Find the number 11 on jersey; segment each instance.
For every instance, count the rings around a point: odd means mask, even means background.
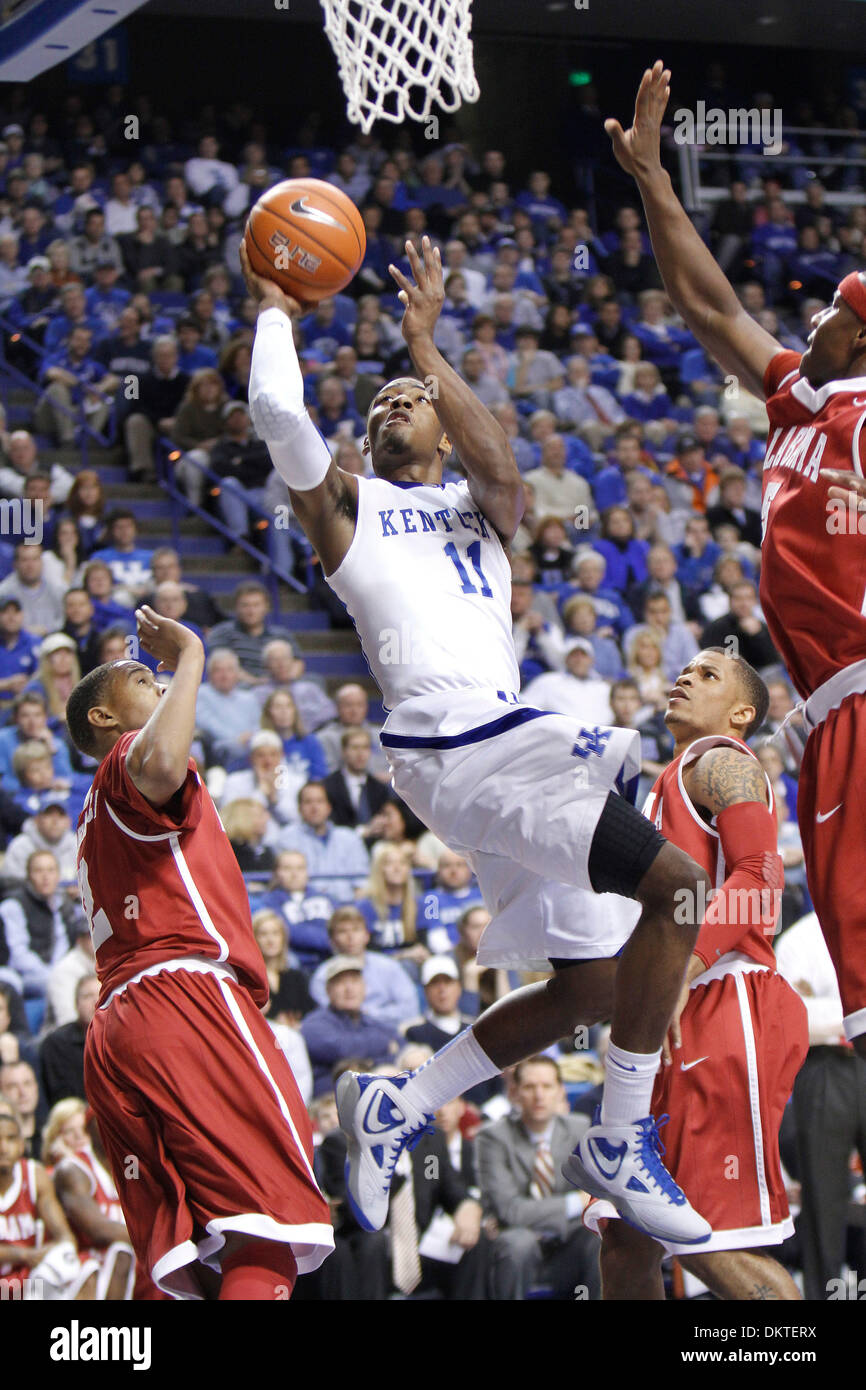
[[[476,540],[467,547],[466,554],[480,582],[480,589],[471,581],[456,546],[453,542],[448,542],[444,548],[446,554],[454,565],[460,578],[462,591],[467,594],[479,593],[484,597],[493,597],[493,592],[481,568],[481,540]]]

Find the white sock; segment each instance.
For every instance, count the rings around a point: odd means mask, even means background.
[[[471,1028],[467,1028],[441,1049],[412,1075],[402,1091],[402,1095],[419,1109],[426,1112],[432,1112],[445,1103],[456,1098],[475,1085],[499,1075],[501,1069],[492,1062],[478,1043]]]
[[[661,1048],[650,1054],[638,1054],[629,1052],[610,1042],[605,1063],[605,1079],[602,1102],[602,1124],[628,1124],[643,1119],[651,1113],[651,1100],[655,1079],[661,1059]]]

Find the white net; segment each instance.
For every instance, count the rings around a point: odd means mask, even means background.
[[[463,101],[475,102],[480,92],[474,71],[471,35],[471,0],[320,0],[325,14],[325,31],[334,50],[347,100],[347,115],[367,133],[378,118],[400,123],[408,118],[423,122],[429,120],[434,103],[446,112],[454,112]]]

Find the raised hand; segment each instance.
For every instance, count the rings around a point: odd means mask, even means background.
[[[393,263],[387,268],[400,289],[398,297],[405,310],[401,326],[404,339],[409,344],[414,338],[425,337],[431,338],[444,301],[444,282],[439,248],[432,248],[429,237],[423,236],[421,257],[410,240],[406,242],[405,247],[414,278],[414,284]]]
[[[612,141],[615,157],[625,172],[633,176],[643,174],[660,165],[660,129],[670,94],[670,71],[665,68],[660,59],[652,67],[644,72],[636,98],[634,122],[626,132],[615,118],[608,118],[603,125]]]
[[[279,308],[290,317],[300,316],[309,306],[284,293],[277,283],[256,273],[251,266],[245,243],[241,242],[239,254],[244,280],[249,293],[261,306]]]
[[[176,671],[182,652],[194,646],[201,646],[200,640],[192,630],[182,624],[161,615],[147,605],[142,605],[136,612],[139,641],[143,649],[158,659],[158,671]]]

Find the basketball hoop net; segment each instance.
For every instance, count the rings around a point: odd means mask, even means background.
[[[480,93],[474,71],[471,35],[471,0],[320,0],[325,14],[325,31],[335,53],[347,101],[347,116],[367,133],[378,118],[398,123],[408,118],[421,122],[429,120],[434,102],[445,112],[454,112],[463,101],[476,102]]]

